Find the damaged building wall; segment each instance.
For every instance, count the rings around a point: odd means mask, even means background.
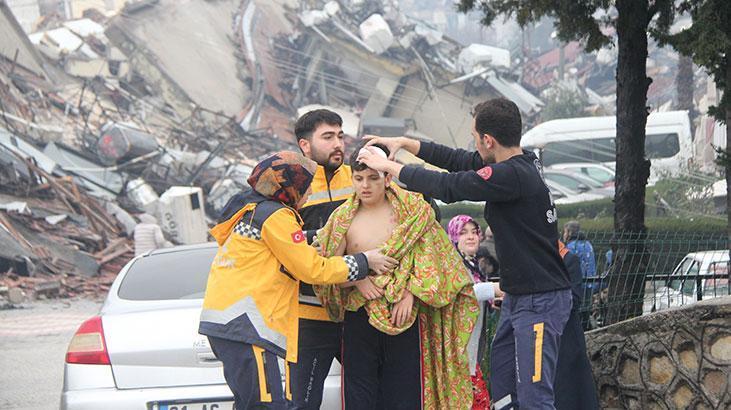
[[[42,59],[25,34],[22,27],[18,23],[6,2],[0,0],[0,55],[11,61],[15,61],[32,72],[43,77],[47,77]]]
[[[413,118],[418,131],[437,142],[448,146],[467,147],[472,140],[471,133],[471,123],[472,119],[470,112],[474,105],[486,99],[496,97],[496,95],[489,95],[465,96],[465,83],[456,84],[435,90],[435,99],[430,99],[426,85],[422,79],[416,76],[408,81],[401,96],[394,105],[391,115],[392,117]]]
[[[105,32],[110,41],[123,51],[127,57],[132,71],[143,78],[146,84],[152,88],[151,92],[161,97],[166,103],[171,105],[178,113],[184,116],[190,114],[192,99],[171,77],[158,63],[153,53],[146,49],[143,42],[128,32],[118,20],[114,19],[109,25]]]
[[[107,31],[109,39],[123,50],[131,62],[132,67],[149,82],[155,83],[165,97],[173,97],[180,102],[191,101],[210,110],[233,116],[239,112],[249,97],[249,92],[241,79],[237,63],[236,50],[231,39],[233,14],[237,9],[238,1],[221,1],[211,2],[162,0],[157,5],[132,13],[120,15],[114,18]]]
[[[19,0],[8,0],[0,2],[1,3],[5,3],[12,10],[13,14],[21,27],[27,33],[31,32],[40,17],[40,9],[37,1]]]

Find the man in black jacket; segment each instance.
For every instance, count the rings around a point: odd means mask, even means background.
[[[371,138],[370,144],[377,143],[387,146],[393,154],[403,148],[427,162],[450,171],[446,173],[428,170],[411,165],[405,166],[366,151],[357,159],[371,168],[397,176],[410,189],[449,203],[463,200],[486,201],[484,215],[494,234],[497,257],[500,262],[500,287],[505,293],[500,320],[493,343],[491,358],[491,395],[496,409],[520,408],[527,409],[554,409],[553,389],[560,339],[571,310],[572,298],[568,274],[556,245],[559,238],[555,205],[542,176],[542,166],[535,154],[520,149],[521,119],[517,106],[506,98],[487,100],[475,107],[472,132],[478,152],[470,152],[406,138]]]

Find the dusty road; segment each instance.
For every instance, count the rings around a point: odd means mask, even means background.
[[[58,409],[63,379],[63,365],[67,345],[80,323],[99,312],[101,302],[80,299],[78,300],[59,300],[27,303],[22,308],[0,310],[0,387],[0,409]]]

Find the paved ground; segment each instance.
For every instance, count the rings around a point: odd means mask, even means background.
[[[71,300],[36,302],[24,305],[21,309],[0,310],[0,409],[58,409],[63,379],[63,364],[67,345],[77,328],[83,321],[96,314],[101,306],[101,302],[82,300]]]

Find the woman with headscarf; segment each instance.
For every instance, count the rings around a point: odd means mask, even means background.
[[[489,375],[489,363],[482,363],[482,358],[487,357],[485,349],[489,349],[489,333],[491,326],[493,333],[497,318],[496,310],[492,308],[492,303],[496,298],[500,298],[502,294],[497,283],[487,282],[487,276],[480,268],[477,257],[482,234],[479,224],[471,217],[467,215],[457,215],[449,221],[447,229],[447,233],[462,257],[464,263],[470,272],[474,283],[473,287],[480,306],[480,316],[471,336],[468,346],[471,362],[471,368],[473,372],[472,379],[474,395],[472,409],[490,409],[490,398],[485,377],[483,377],[483,369],[485,375]]]
[[[316,249],[308,245],[301,229],[302,221],[297,210],[306,200],[316,167],[314,162],[297,153],[285,151],[276,153],[256,165],[248,181],[252,189],[232,198],[223,213],[222,221],[210,231],[220,246],[211,265],[198,333],[207,335],[214,354],[223,363],[225,380],[234,394],[235,409],[262,408],[285,408],[289,390],[288,379],[283,392],[277,357],[286,358],[287,362],[296,362],[298,337],[298,291],[300,279],[315,284],[333,284],[364,279],[370,270],[382,275],[394,268],[396,261],[374,249],[358,254],[326,258],[319,255]]]

